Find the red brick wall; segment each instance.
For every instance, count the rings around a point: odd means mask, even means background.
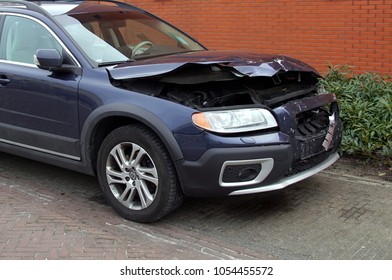
[[[368,71],[377,72],[383,74],[392,74],[392,0],[258,0],[254,1],[242,0],[126,0],[134,5],[147,10],[170,22],[197,39],[209,49],[223,50],[244,49],[268,53],[284,54],[298,58],[312,65],[324,74],[328,63],[354,66],[357,73]]]

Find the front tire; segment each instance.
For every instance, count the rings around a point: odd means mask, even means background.
[[[106,198],[113,208],[123,217],[130,220],[138,222],[151,222],[159,220],[180,206],[183,200],[183,196],[179,186],[176,172],[172,161],[165,147],[156,134],[146,127],[138,124],[118,128],[109,134],[104,140],[98,153],[97,166],[98,179]]]

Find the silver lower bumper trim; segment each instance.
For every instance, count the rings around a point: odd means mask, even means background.
[[[330,166],[337,161],[339,157],[338,153],[334,153],[336,154],[331,155],[327,160],[316,166],[303,172],[297,174],[290,177],[285,178],[274,184],[253,188],[237,190],[230,193],[229,195],[241,195],[257,193],[272,191],[282,189],[297,182],[301,181],[305,179],[314,175]]]

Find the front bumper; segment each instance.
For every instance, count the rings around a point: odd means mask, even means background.
[[[271,191],[282,189],[288,186],[303,180],[314,175],[323,170],[327,168],[337,161],[339,157],[338,153],[334,153],[329,156],[326,160],[315,166],[305,171],[296,174],[289,177],[284,178],[275,183],[265,186],[253,188],[237,190],[230,193],[229,195],[240,195],[256,193]]]
[[[283,188],[313,175],[331,165],[339,158],[337,150],[342,138],[342,127],[335,95],[329,94],[314,97],[310,97],[288,103],[274,110],[280,124],[280,131],[246,138],[236,137],[226,137],[208,134],[178,138],[188,152],[187,155],[194,155],[175,163],[182,188],[185,195],[190,196],[218,196],[248,194],[276,190]]]
[[[199,161],[181,161],[176,163],[179,177],[185,195],[193,197],[205,197],[249,194],[269,191],[281,189],[299,181],[309,177],[332,165],[339,157],[336,151],[329,151],[302,162],[302,164],[309,164],[304,170],[294,171],[293,151],[291,145],[278,145],[274,146],[233,148],[218,148],[207,151]],[[238,174],[231,176],[226,176],[228,167],[232,169],[230,172]],[[245,176],[240,176],[242,172]]]

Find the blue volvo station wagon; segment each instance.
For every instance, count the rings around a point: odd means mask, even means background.
[[[281,189],[315,174],[333,164],[338,158],[337,149],[341,140],[342,128],[335,94],[319,92],[317,84],[320,76],[313,68],[298,60],[280,55],[269,55],[240,51],[209,51],[198,42],[168,23],[145,11],[125,3],[114,1],[13,1],[0,1],[0,151],[25,157],[96,176],[108,202],[124,218],[139,222],[152,222],[162,218],[180,206],[184,196],[205,197],[250,194]]]

